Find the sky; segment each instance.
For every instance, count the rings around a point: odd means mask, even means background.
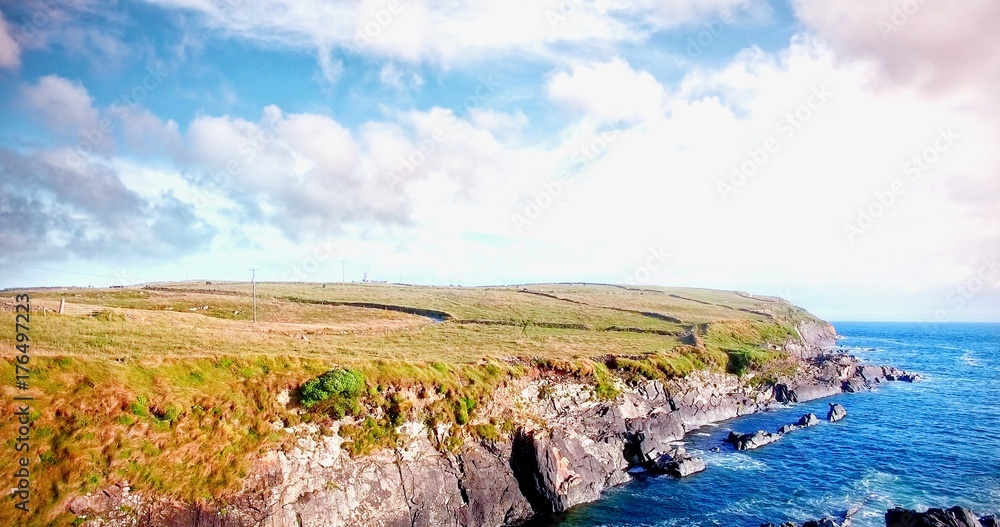
[[[326,282],[372,280],[458,286],[576,281],[732,289],[781,296],[829,320],[1000,321],[1000,105],[994,91],[1000,80],[1000,5],[992,0],[597,0],[365,0],[353,2],[321,0],[0,0],[0,287],[125,285],[172,280],[250,280],[252,267],[258,280]]]

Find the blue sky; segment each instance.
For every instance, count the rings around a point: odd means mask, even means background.
[[[0,286],[91,285],[186,279],[246,279],[254,266],[260,279],[321,281],[373,279],[426,284],[492,284],[567,280],[728,288],[784,296],[826,318],[877,320],[1000,320],[1000,239],[995,86],[1000,77],[994,22],[1000,22],[1000,8],[984,0],[957,3],[912,0],[843,2],[732,0],[473,2],[270,0],[0,1]]]

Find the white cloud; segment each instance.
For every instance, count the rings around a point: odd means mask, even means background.
[[[191,123],[186,135],[189,147],[190,177],[213,197],[219,195],[231,200],[238,207],[237,214],[252,223],[271,223],[280,227],[289,238],[298,239],[303,233],[337,229],[339,221],[349,218],[369,206],[349,185],[357,168],[356,147],[349,133],[333,120],[322,116],[283,115],[277,107],[267,107],[260,122],[251,122],[240,118],[201,116]]]
[[[19,45],[10,34],[10,29],[2,12],[0,12],[0,68],[15,69],[19,67],[21,62],[20,60],[21,50]]]
[[[30,108],[57,134],[76,136],[84,132],[98,128],[99,115],[86,88],[81,84],[56,75],[48,75],[39,79],[36,84],[25,85],[22,89],[22,93]]]
[[[931,0],[852,0],[837,2],[826,2],[811,0],[794,0],[796,15],[811,29],[850,56],[876,59],[892,80],[905,83],[917,83],[930,92],[973,89],[986,90],[993,96],[993,88],[1000,80],[1000,34],[995,29],[1000,23],[1000,4],[990,0],[939,1]]]
[[[129,108],[125,107],[112,107],[109,111],[113,114],[126,116],[121,119],[123,141],[132,151],[144,156],[148,156],[161,153],[173,156],[181,155],[182,147],[182,140],[178,125],[175,121],[169,119],[165,122],[149,110],[142,107]]]
[[[232,35],[265,43],[320,50],[321,59],[335,48],[411,61],[429,61],[447,64],[465,61],[493,53],[524,52],[542,55],[553,53],[557,45],[572,44],[590,47],[645,39],[649,31],[681,26],[731,11],[758,11],[764,3],[745,0],[714,0],[707,2],[694,0],[646,1],[641,2],[561,0],[487,0],[440,3],[409,0],[370,0],[352,3],[338,3],[319,0],[277,0],[265,3],[241,3],[237,8],[212,0],[146,0],[165,7],[189,10],[199,13],[206,24]]]
[[[461,226],[507,238],[533,250],[526,259],[534,269],[543,261],[580,275],[617,281],[640,265],[649,249],[664,244],[676,256],[652,282],[772,290],[795,286],[820,289],[832,283],[863,296],[877,287],[914,287],[912,277],[922,277],[915,286],[924,291],[948,286],[946,280],[1000,240],[998,228],[985,232],[982,226],[998,208],[987,203],[971,208],[954,194],[959,189],[984,189],[970,183],[984,178],[982,166],[996,166],[989,119],[943,101],[928,101],[921,93],[905,89],[889,90],[872,85],[873,70],[869,62],[843,61],[829,47],[813,39],[797,38],[788,50],[775,54],[750,49],[722,68],[693,71],[669,95],[665,111],[635,111],[645,117],[608,146],[606,154],[583,166],[570,184],[541,198],[566,156],[597,133],[584,129],[545,149],[518,147],[509,154],[515,176],[487,189],[477,202],[438,212],[439,217],[462,217]],[[867,207],[899,179],[906,190],[853,244],[844,233],[844,225],[856,221],[859,207]],[[952,127],[962,135],[920,178],[904,172],[907,162],[933,145],[941,128]],[[770,138],[778,146],[735,193],[724,200],[716,184],[729,180],[733,170],[757,156]],[[601,106],[602,98],[588,96],[585,82],[580,100],[593,104],[581,123],[592,122],[592,115],[627,115],[629,111]],[[527,202],[543,203],[540,216],[519,233],[510,222],[511,213],[524,213]],[[432,231],[448,231],[444,219]],[[566,89],[567,97],[580,91]]]
[[[410,88],[419,88],[424,84],[424,80],[418,73],[405,71],[405,69],[393,63],[387,63],[379,70],[379,81],[384,85],[399,91],[404,91]]]
[[[662,85],[649,72],[633,70],[629,64],[620,58],[604,63],[579,64],[573,67],[571,73],[563,71],[552,76],[548,83],[548,94],[551,99],[568,105],[598,119],[609,120],[638,120],[655,117],[662,114],[665,93]]]
[[[6,227],[0,237],[6,253],[1,257],[6,261],[31,261],[35,259],[63,260],[72,256],[104,261],[108,258],[161,258],[199,250],[215,234],[214,230],[196,217],[191,206],[182,202],[167,190],[145,197],[126,186],[115,169],[108,165],[86,162],[77,167],[65,168],[60,161],[68,155],[59,149],[32,153],[27,155],[0,147],[0,218]]]

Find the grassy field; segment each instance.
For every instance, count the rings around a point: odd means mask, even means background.
[[[186,282],[125,289],[42,289],[2,293],[8,329],[0,331],[0,375],[7,380],[15,377],[14,295],[25,292],[32,295],[30,390],[19,392],[10,381],[0,385],[3,396],[32,395],[33,525],[69,525],[78,520],[65,509],[70,498],[125,480],[136,490],[151,490],[186,501],[217,501],[237,490],[259,453],[288,446],[293,439],[282,428],[306,421],[326,423],[347,413],[357,424],[340,429],[354,454],[393,444],[395,425],[410,418],[451,426],[454,433],[441,448],[460,449],[462,438],[498,434],[510,429],[511,416],[491,415],[484,409],[502,386],[523,376],[553,373],[575,376],[593,383],[599,397],[615,397],[614,376],[626,380],[682,376],[701,367],[757,376],[784,363],[779,348],[811,315],[779,299],[713,290],[557,284],[475,288],[353,284],[258,283],[257,323],[253,322],[250,283]],[[0,473],[14,473],[17,428],[13,419],[0,420],[0,436],[10,455],[0,456]],[[300,402],[303,383],[329,387],[322,400]],[[348,390],[336,382],[318,384],[327,371],[361,381]],[[63,298],[73,315],[54,314]],[[14,507],[6,505],[0,512],[2,522]]]

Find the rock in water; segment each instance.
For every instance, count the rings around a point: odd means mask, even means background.
[[[995,520],[990,517],[978,518],[971,510],[956,506],[949,509],[932,508],[922,513],[895,507],[885,514],[886,527],[982,527],[990,524],[986,522],[993,521],[995,526]]]
[[[850,519],[844,520],[844,523],[839,523],[831,518],[827,517],[820,520],[815,520],[807,521],[801,524],[801,527],[849,527],[851,524]],[[800,527],[799,524],[792,522],[787,522],[780,525],[770,524],[772,523],[763,524],[759,527]]]
[[[767,444],[773,443],[781,438],[781,433],[774,434],[762,430],[749,434],[740,434],[732,430],[727,438],[727,442],[731,443],[738,450],[751,450],[759,448]]]
[[[701,458],[690,456],[682,446],[677,448],[659,457],[651,468],[651,470],[657,473],[672,475],[676,477],[685,477],[698,472],[705,470],[706,466],[705,462]]]
[[[817,425],[820,421],[816,415],[812,413],[810,413],[802,416],[796,424],[797,426],[802,427],[808,427]]]
[[[843,406],[839,404],[830,403],[830,407],[827,418],[831,422],[835,422],[840,420],[846,417],[847,413]]]
[[[915,511],[896,508],[887,511],[885,515],[885,527],[997,527],[997,519],[993,516],[986,516],[979,518],[970,510],[957,506],[946,510],[933,508],[921,513]],[[809,521],[802,523],[800,527],[849,527],[851,523],[851,518],[857,510],[853,509],[848,511],[841,523],[834,519],[829,517],[816,521]],[[771,523],[762,524],[761,527],[799,527],[799,523],[787,522],[779,526]]]
[[[782,426],[778,431],[779,434],[786,434],[800,429],[817,425],[820,422],[815,414],[810,413],[804,415],[795,423]]]
[[[706,464],[701,458],[695,457],[688,457],[678,460],[669,460],[662,462],[658,462],[656,467],[657,471],[681,478],[702,471],[706,469]]]

